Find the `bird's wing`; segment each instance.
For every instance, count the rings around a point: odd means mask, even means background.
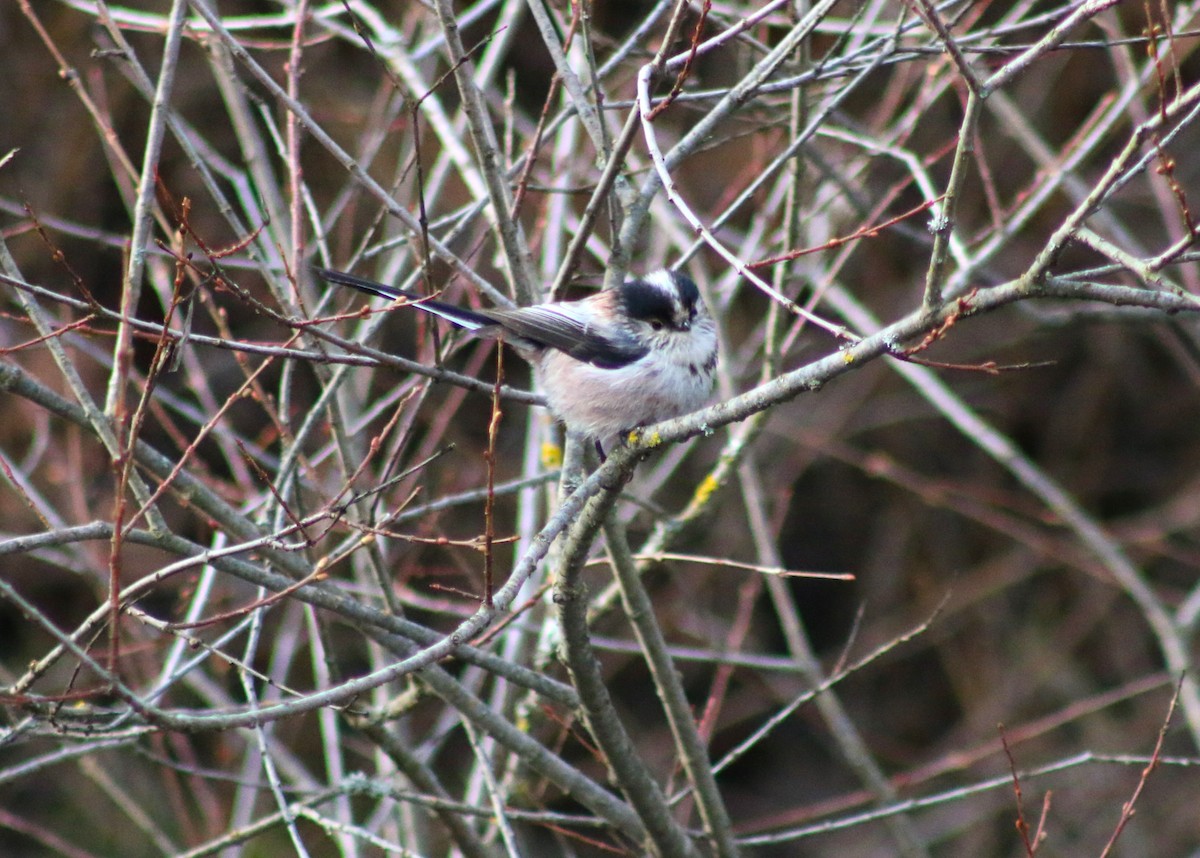
[[[494,336],[498,327],[535,347],[558,349],[576,359],[606,369],[616,369],[627,365],[645,356],[650,349],[639,344],[630,336],[605,336],[582,319],[583,314],[572,303],[548,304],[510,310],[475,311],[421,296],[416,293],[336,270],[317,268],[316,273],[328,282],[351,287],[365,293],[393,300],[403,298],[412,302],[412,306],[438,316],[466,329]]]
[[[403,298],[412,302],[412,306],[440,317],[468,330],[477,331],[483,328],[497,326],[497,321],[489,316],[479,312],[432,299],[425,298],[417,293],[391,286],[336,270],[317,268],[316,273],[325,280],[340,285],[348,286],[365,293],[393,300]]]
[[[602,334],[582,319],[571,303],[538,305],[514,310],[493,310],[486,313],[504,329],[539,346],[557,349],[576,359],[606,369],[616,369],[627,365],[645,356],[650,350],[629,336],[616,337]]]

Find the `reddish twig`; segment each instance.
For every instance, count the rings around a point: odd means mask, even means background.
[[[1130,799],[1123,804],[1121,814],[1116,826],[1100,857],[1107,858],[1111,855],[1117,841],[1125,828],[1135,813],[1135,805],[1147,785],[1150,775],[1158,767],[1166,734],[1179,700],[1184,676],[1180,676],[1171,699],[1166,716],[1160,728],[1150,762],[1143,768],[1138,782]]]
[[[928,200],[913,208],[882,223],[863,227],[848,235],[835,237],[818,246],[791,251],[787,253],[750,263],[745,266],[749,269],[754,270],[794,260],[807,255],[833,249],[859,239],[876,237],[885,229],[927,210],[939,202],[943,198],[939,197],[932,200]]]
[[[1008,744],[1003,724],[999,724],[998,729],[1004,752],[1009,764],[1015,797],[1017,816],[1015,826],[1022,839],[1026,855],[1030,858],[1034,858],[1037,843],[1036,839],[1031,839],[1028,825],[1025,819],[1023,807],[1023,795],[1014,757]]]
[[[711,8],[711,0],[704,0],[698,19],[691,38],[689,53],[680,71],[676,77],[671,90],[666,97],[655,106],[648,114],[648,120],[652,122],[673,103],[680,93],[689,74],[697,53],[704,26]]]
[[[225,612],[192,622],[166,623],[166,629],[174,631],[210,627],[218,623],[244,616],[254,611],[268,607],[311,583],[323,580],[327,577],[329,564],[323,558],[315,564],[314,571],[304,578],[285,588],[253,602]],[[297,524],[297,530],[301,529]]]
[[[496,461],[495,450],[499,427],[502,416],[501,401],[501,392],[503,384],[503,345],[501,341],[496,349],[496,374],[492,402],[492,412],[488,430],[488,441],[484,456],[487,467],[487,491],[485,503],[484,562],[485,571],[484,582],[484,603],[488,609],[492,609],[494,590],[494,535],[495,471]]]

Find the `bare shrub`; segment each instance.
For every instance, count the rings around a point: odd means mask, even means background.
[[[24,854],[198,854],[627,855],[1183,855],[1195,848],[1200,700],[1196,684],[1200,422],[1195,205],[1200,146],[1195,4],[909,4],[416,2],[107,4],[20,0],[1,11],[2,397],[0,851]],[[475,307],[563,298],[655,268],[680,267],[698,282],[719,323],[723,361],[712,407],[634,434],[599,466],[551,423],[516,356],[406,310],[328,286],[312,266],[336,267]]]

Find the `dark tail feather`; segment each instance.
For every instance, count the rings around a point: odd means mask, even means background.
[[[438,316],[469,330],[475,330],[496,325],[496,321],[481,313],[424,297],[416,293],[390,286],[343,272],[324,268],[315,268],[316,273],[322,278],[332,283],[350,287],[362,292],[392,300],[404,298],[412,302],[414,307]]]
[[[332,269],[316,268],[316,273],[322,278],[330,282],[351,287],[365,293],[394,300],[401,297],[413,300],[420,300],[420,296],[414,293],[385,285],[381,283]]]

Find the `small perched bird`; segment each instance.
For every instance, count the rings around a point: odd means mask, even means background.
[[[594,440],[602,456],[615,438],[634,429],[695,410],[709,400],[713,387],[718,351],[715,327],[695,283],[679,272],[661,270],[579,300],[544,304],[515,309],[470,310],[336,270],[316,269],[324,280],[393,300],[405,297],[416,307],[484,337],[501,337],[534,366],[539,387],[544,391],[552,412],[570,431]]]

